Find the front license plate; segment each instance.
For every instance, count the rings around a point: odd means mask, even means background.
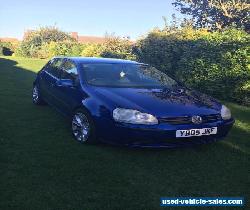
[[[200,136],[207,135],[217,134],[217,127],[213,127],[209,128],[196,129],[182,130],[177,130],[176,132],[176,136],[177,138],[184,137]]]

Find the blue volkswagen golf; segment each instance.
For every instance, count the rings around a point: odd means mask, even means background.
[[[71,126],[73,135],[76,140],[83,143],[92,143],[97,141],[101,141],[113,144],[137,147],[172,147],[185,146],[206,143],[216,141],[225,137],[231,128],[234,122],[229,109],[211,97],[185,87],[165,74],[155,68],[145,64],[127,60],[98,58],[68,57],[56,57],[49,61],[38,73],[33,85],[33,90],[32,95],[33,103],[38,105],[46,103],[52,106],[71,119]]]

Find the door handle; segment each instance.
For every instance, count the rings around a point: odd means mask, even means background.
[[[55,82],[54,85],[54,86],[61,87],[63,86],[59,80]]]

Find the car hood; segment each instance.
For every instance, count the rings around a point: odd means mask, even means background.
[[[95,92],[101,97],[106,100],[113,103],[114,107],[126,108],[139,110],[139,111],[152,114],[158,117],[175,116],[197,115],[201,115],[218,114],[220,110],[221,106],[216,100],[204,94],[184,88],[174,89],[175,90],[163,89],[148,89],[126,88],[111,88],[95,87]]]

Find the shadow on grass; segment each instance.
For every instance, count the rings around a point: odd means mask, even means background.
[[[21,59],[12,60],[0,58],[0,115],[2,119],[0,126],[0,165],[1,171],[0,176],[1,186],[0,209],[160,209],[159,202],[160,197],[167,196],[242,196],[247,198],[249,194],[247,174],[249,170],[249,132],[236,126],[225,141],[193,148],[179,149],[134,149],[104,145],[82,145],[74,141],[70,132],[70,128],[64,118],[47,106],[34,106],[31,101],[31,95],[32,83],[35,77],[34,69],[39,69],[40,65],[30,67],[29,63],[36,62],[30,58],[25,65]],[[241,111],[241,107],[235,106],[236,118],[249,124],[249,118],[244,118],[246,110]]]

